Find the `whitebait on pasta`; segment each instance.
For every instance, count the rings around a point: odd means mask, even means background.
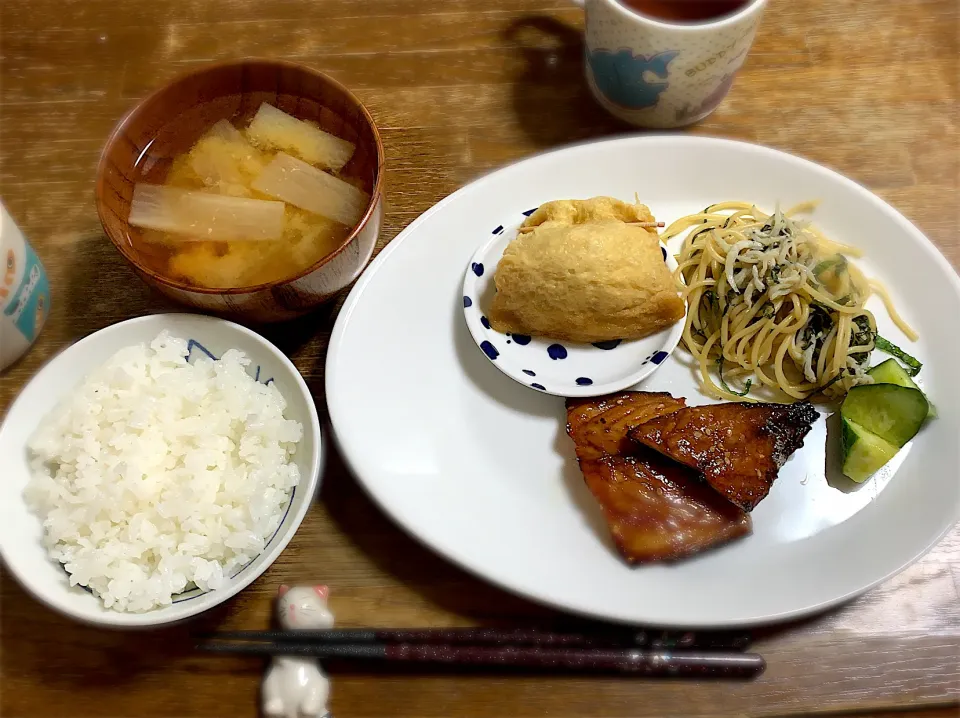
[[[682,341],[698,362],[703,388],[717,398],[733,400],[745,398],[754,381],[799,400],[820,392],[838,397],[857,384],[873,382],[866,372],[877,331],[873,314],[864,306],[872,293],[881,297],[894,323],[913,341],[918,335],[899,317],[882,285],[867,278],[846,258],[860,256],[859,250],[829,240],[817,230],[794,216],[812,210],[810,202],[784,212],[764,213],[746,202],[725,202],[708,206],[703,212],[681,218],[665,229],[661,237],[664,242],[691,229],[680,250],[675,278],[688,307]],[[725,380],[741,381],[743,389],[736,392]]]

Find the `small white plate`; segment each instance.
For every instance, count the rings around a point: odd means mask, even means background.
[[[634,136],[580,145],[533,157],[483,177],[445,199],[408,226],[376,258],[347,297],[332,334],[326,367],[327,399],[335,433],[345,458],[366,490],[399,525],[444,556],[496,584],[530,598],[577,613],[632,623],[693,627],[755,624],[795,618],[847,600],[906,567],[931,547],[953,524],[960,509],[960,381],[956,368],[960,345],[955,318],[960,315],[960,278],[931,242],[902,215],[858,184],[811,162],[771,149],[734,141],[675,134]],[[635,191],[658,219],[669,222],[720,200],[744,200],[768,209],[820,198],[813,222],[831,238],[860,247],[866,254],[857,266],[885,283],[903,316],[921,335],[913,344],[895,329],[877,297],[870,302],[882,334],[925,362],[918,379],[940,411],[883,471],[858,486],[837,471],[839,440],[834,423],[820,419],[782,470],[768,497],[753,510],[753,535],[682,562],[629,567],[617,553],[598,505],[586,487],[566,431],[564,400],[517,386],[478,351],[462,317],[463,270],[477,250],[476,227],[486,233],[501,222],[552,199],[597,196],[632,197]],[[641,387],[687,397],[690,405],[705,403],[688,352],[678,348]],[[372,416],[390,431],[371,430]]]
[[[115,324],[83,338],[50,360],[28,383],[9,410],[0,430],[0,456],[3,462],[0,478],[0,555],[15,579],[38,600],[69,617],[91,624],[114,627],[148,627],[181,621],[222,603],[249,585],[273,563],[297,531],[319,487],[322,458],[321,432],[316,408],[309,390],[295,366],[278,348],[256,333],[240,325],[214,317],[177,313],[143,316]],[[263,383],[274,382],[287,402],[286,417],[301,422],[304,436],[292,458],[300,470],[300,483],[294,488],[280,526],[259,555],[236,572],[223,588],[205,592],[195,588],[174,596],[172,604],[141,613],[121,612],[105,608],[101,599],[79,586],[71,587],[63,566],[49,558],[42,544],[43,528],[41,520],[29,510],[22,494],[31,476],[26,444],[42,420],[83,378],[122,348],[151,341],[164,330],[189,340],[190,357],[202,354],[216,358],[232,347],[241,350],[252,360],[247,372]]]
[[[535,208],[523,212],[520,218],[506,230],[502,224],[492,230],[492,235],[473,256],[465,271],[462,302],[465,320],[472,336],[483,353],[499,370],[516,381],[535,390],[562,397],[596,396],[623,390],[640,382],[654,372],[678,345],[683,329],[682,319],[667,329],[639,340],[624,341],[618,340],[588,344],[561,342],[538,337],[504,334],[493,329],[484,313],[492,301],[495,292],[494,273],[506,247],[515,237],[523,216],[531,215]],[[677,267],[674,257],[661,245],[664,260],[671,271]]]

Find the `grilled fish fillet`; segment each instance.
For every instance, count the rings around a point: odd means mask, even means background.
[[[636,445],[627,436],[630,429],[659,416],[677,411],[685,406],[685,399],[672,397],[669,393],[627,392],[607,396],[577,400],[567,399],[567,432],[575,443],[578,459],[595,459],[604,456],[630,453]]]
[[[600,504],[618,550],[629,563],[635,563],[683,558],[750,533],[752,527],[749,514],[725,499],[688,469],[649,450],[640,449],[644,456],[612,456],[581,461],[580,465],[588,488]]]
[[[671,414],[657,417],[630,430],[631,438],[662,453],[670,458],[702,473],[706,481],[722,495],[748,512],[767,495],[781,467],[800,445],[819,414],[809,402],[792,404],[729,403],[683,408]]]
[[[666,393],[624,392],[610,396],[567,401],[567,430],[575,444],[579,464],[588,488],[600,504],[618,549],[625,559],[631,563],[682,558],[749,533],[751,528],[750,516],[720,496],[691,471],[628,439],[630,428],[684,408],[684,400]]]

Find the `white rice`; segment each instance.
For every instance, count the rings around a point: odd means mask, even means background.
[[[45,545],[51,557],[65,565],[72,585],[85,585],[102,598],[106,607],[122,611],[145,611],[171,603],[172,596],[189,588],[216,589],[261,552],[281,522],[292,490],[301,477],[291,458],[302,435],[302,425],[283,417],[286,402],[275,385],[256,382],[245,369],[251,362],[241,351],[229,350],[217,362],[205,357],[187,363],[188,342],[164,332],[149,344],[123,348],[92,374],[48,417],[30,441],[33,476],[24,494],[29,505],[43,520]]]

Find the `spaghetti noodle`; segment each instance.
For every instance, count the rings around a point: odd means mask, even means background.
[[[898,316],[883,286],[867,278],[846,258],[861,256],[857,249],[830,241],[815,228],[793,218],[812,209],[810,202],[769,216],[746,202],[724,202],[707,207],[703,212],[681,218],[665,229],[661,238],[664,242],[692,228],[680,250],[675,278],[688,307],[683,334],[684,344],[698,362],[704,390],[720,399],[737,400],[747,395],[754,381],[799,400],[821,392],[838,397],[857,384],[873,382],[866,372],[876,336],[876,320],[864,304],[873,293],[879,294],[895,324],[913,341],[918,335]],[[744,384],[741,392],[731,388],[726,380],[738,380]],[[715,369],[718,383],[711,378]]]

